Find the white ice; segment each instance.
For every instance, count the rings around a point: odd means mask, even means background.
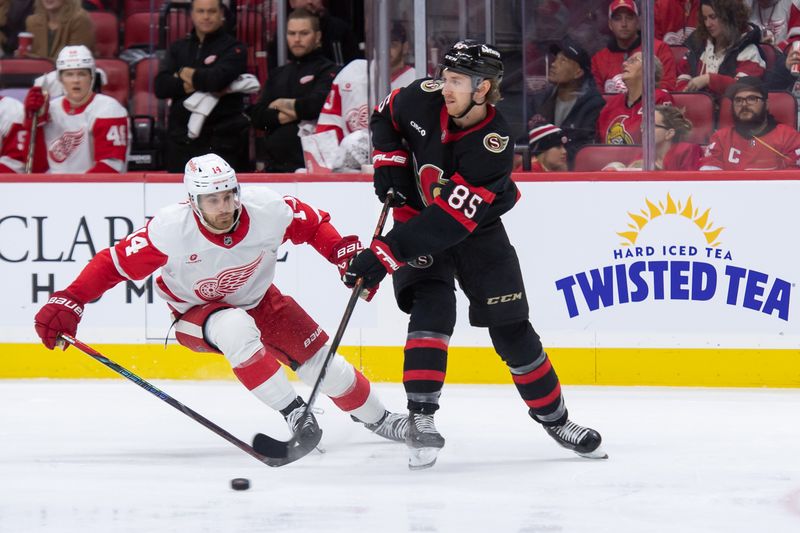
[[[564,387],[572,419],[600,430],[610,460],[588,461],[560,448],[528,416],[512,386],[446,386],[436,424],[448,442],[431,470],[409,472],[404,445],[383,441],[351,421],[326,398],[321,399],[324,454],[315,453],[280,469],[266,467],[163,402],[125,380],[70,380],[3,381],[0,387],[0,533],[213,532],[567,532],[796,533],[800,531],[800,390]],[[246,441],[258,430],[282,438],[289,437],[282,420],[235,383],[159,381],[156,386]],[[404,393],[400,384],[376,384],[389,408],[404,408]],[[251,479],[251,490],[236,493],[228,485],[235,476]]]

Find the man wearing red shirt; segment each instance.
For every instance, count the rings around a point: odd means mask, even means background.
[[[634,0],[613,0],[609,6],[608,14],[609,20],[608,24],[613,36],[607,47],[600,50],[592,57],[591,68],[598,90],[607,93],[616,93],[625,92],[625,87],[621,80],[622,67],[625,60],[641,49],[641,40],[638,8]],[[674,58],[670,47],[658,39],[654,39],[654,54],[659,58],[663,66],[663,77],[658,87],[667,91],[674,90],[676,82],[676,67]]]
[[[732,86],[728,94],[732,101],[734,122],[734,127],[723,128],[714,133],[701,164],[700,170],[779,170],[800,166],[800,133],[788,126],[778,123],[768,111],[767,92],[761,80],[754,77],[743,77]]]

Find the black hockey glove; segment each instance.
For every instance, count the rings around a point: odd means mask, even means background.
[[[388,273],[392,273],[399,269],[404,264],[395,258],[388,244],[383,240],[375,238],[369,248],[361,252],[352,260],[343,277],[343,280],[346,286],[351,287],[355,286],[358,278],[364,278],[364,288],[371,288],[377,286],[384,278]]]
[[[374,150],[373,155],[374,174],[373,178],[376,195],[382,203],[386,200],[387,194],[390,189],[394,190],[394,198],[391,203],[392,208],[404,205],[413,192],[415,179],[409,164],[409,156],[405,151],[385,152]]]

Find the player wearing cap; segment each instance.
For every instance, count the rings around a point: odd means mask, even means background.
[[[566,146],[569,140],[561,129],[552,124],[545,124],[532,129],[529,133],[529,143],[532,155],[531,172],[568,171],[567,158],[567,151]]]
[[[443,56],[436,79],[422,79],[392,93],[378,105],[370,124],[373,140],[374,185],[378,198],[383,200],[391,187],[395,190],[394,228],[355,258],[344,276],[350,286],[363,276],[366,287],[377,285],[388,273],[392,274],[397,303],[401,310],[410,314],[405,350],[403,381],[408,401],[410,426],[406,442],[409,449],[409,468],[418,469],[432,466],[445,442],[434,423],[446,372],[448,347],[456,319],[455,278],[470,302],[470,324],[487,328],[494,347],[507,366],[532,418],[543,426],[559,444],[587,457],[604,457],[599,433],[569,421],[559,381],[539,338],[528,320],[529,310],[519,262],[500,218],[516,204],[520,193],[511,178],[513,151],[509,126],[493,105],[501,98],[499,87],[504,71],[500,52],[491,45],[468,40],[457,43]]]
[[[38,116],[33,166],[33,172],[44,172],[74,174],[106,172],[111,173],[121,173],[126,172],[129,134],[127,110],[113,98],[92,91],[96,68],[93,56],[86,46],[65,46],[59,54],[56,63],[59,79],[64,88],[64,96],[50,101],[40,86],[31,88],[26,96],[24,104],[26,114],[25,131],[26,138],[9,157],[25,164],[34,115]]]
[[[599,51],[592,57],[591,64],[592,71],[599,91],[606,93],[616,93],[625,92],[625,87],[621,79],[623,63],[636,52],[641,50],[641,42],[639,12],[637,4],[634,0],[612,0],[608,9],[608,26],[613,34],[607,46]],[[676,83],[676,65],[670,46],[655,38],[654,43],[654,53],[660,60],[663,66],[663,75],[658,87],[668,91],[674,90]]]
[[[322,434],[314,417],[302,417],[305,404],[288,381],[280,363],[291,367],[303,382],[314,385],[328,352],[326,332],[290,297],[282,294],[273,283],[279,246],[289,239],[295,244],[307,243],[342,271],[360,246],[356,236],[342,237],[331,224],[329,215],[291,196],[284,197],[265,187],[252,187],[241,192],[236,176],[229,164],[215,153],[192,158],[186,165],[184,180],[189,200],[161,209],[146,225],[110,248],[100,251],[65,290],[54,293],[34,318],[36,331],[47,348],[55,348],[60,332],[75,336],[86,302],[92,302],[121,281],[143,279],[161,268],[154,284],[158,295],[165,300],[175,321],[177,342],[195,352],[223,353],[240,382],[261,401],[282,413],[293,432],[303,423],[302,435],[311,443]],[[337,353],[329,363],[319,390],[332,398],[334,403],[381,437],[401,441],[405,438],[407,418],[388,412],[364,376]]]

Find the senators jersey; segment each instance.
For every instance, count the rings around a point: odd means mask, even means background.
[[[50,102],[46,120],[38,127],[35,141],[34,172],[45,172],[71,174],[99,172],[122,173],[126,172],[129,137],[127,111],[113,97],[94,93],[92,97],[84,106],[73,108],[67,99],[62,97]],[[25,152],[15,156],[17,160],[25,161]]]
[[[640,144],[642,137],[641,131],[642,119],[642,99],[638,99],[632,106],[628,105],[627,94],[617,94],[608,99],[598,118],[597,129],[600,142],[606,144]],[[674,103],[672,96],[666,91],[657,89],[655,93],[655,105],[670,105]]]
[[[331,88],[317,120],[316,132],[320,133],[330,130],[335,130],[339,144],[345,136],[356,131],[367,129],[369,117],[368,102],[368,78],[367,61],[362,59],[356,59],[347,64],[336,76],[332,83]],[[404,87],[416,79],[416,74],[413,67],[407,66],[391,76],[391,90]]]
[[[800,133],[784,124],[777,124],[770,116],[768,130],[759,136],[744,137],[732,127],[720,129],[712,135],[704,156],[700,162],[700,170],[776,170],[800,167]]]
[[[419,79],[404,88],[393,91],[377,107],[370,124],[374,149],[373,162],[377,173],[382,166],[408,166],[415,191],[406,205],[393,211],[395,221],[406,222],[393,228],[384,238],[389,243],[395,257],[403,261],[444,250],[466,238],[479,227],[491,223],[513,207],[520,193],[510,177],[513,166],[513,142],[509,126],[493,106],[488,105],[486,119],[467,129],[459,129],[448,116],[442,95],[442,82],[431,79]]]
[[[27,133],[24,129],[24,104],[13,98],[0,96],[0,173],[7,172],[13,172],[20,173],[24,170],[25,160],[14,156],[23,152],[27,142]]]
[[[223,234],[212,233],[199,221],[188,201],[163,208],[142,228],[131,234],[111,248],[103,250],[93,258],[67,290],[84,302],[92,301],[121,281],[144,279],[161,267],[161,271],[155,282],[156,291],[176,313],[183,314],[192,307],[212,302],[222,302],[247,310],[259,303],[272,283],[275,273],[278,248],[287,239],[296,244],[308,242],[330,261],[334,262],[333,247],[342,238],[329,221],[330,216],[292,197],[281,197],[278,193],[263,187],[251,187],[243,192],[240,219],[234,231]]]

